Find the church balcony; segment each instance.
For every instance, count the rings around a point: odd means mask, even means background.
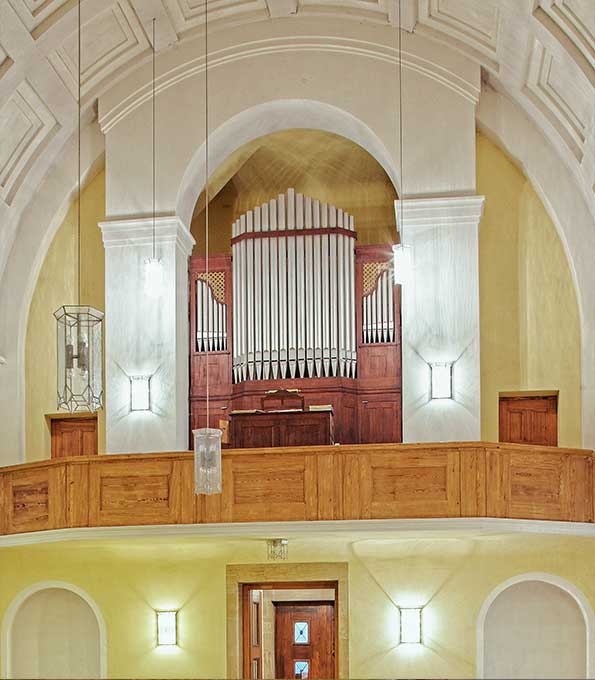
[[[68,528],[266,522],[296,522],[330,520],[373,520],[427,518],[502,518],[593,523],[594,517],[593,451],[479,442],[458,443],[349,445],[263,449],[224,450],[223,455],[223,493],[216,496],[195,496],[193,490],[193,458],[191,452],[108,455],[58,459],[0,468],[0,535],[11,535]]]

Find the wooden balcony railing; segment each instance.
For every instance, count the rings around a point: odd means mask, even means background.
[[[0,468],[0,534],[14,534],[64,528],[207,523],[408,518],[489,517],[594,522],[593,451],[484,443],[383,445],[351,445],[309,448],[229,450],[223,452],[223,494],[214,497],[194,497],[192,453],[135,454],[63,459]]]

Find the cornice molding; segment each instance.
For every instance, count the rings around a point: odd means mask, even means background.
[[[481,219],[485,200],[485,196],[463,196],[459,197],[413,199],[395,200],[395,214],[399,232],[401,232],[403,225],[408,229],[418,227],[456,226],[469,225],[477,227]]]
[[[161,525],[64,529],[0,536],[0,548],[69,541],[116,539],[124,539],[132,537],[193,536],[224,538],[252,537],[265,539],[271,536],[301,537],[333,533],[338,534],[354,533],[373,534],[378,538],[387,537],[396,538],[397,534],[457,532],[470,532],[476,535],[503,534],[535,534],[595,537],[595,524],[563,521],[529,520],[490,518],[443,518],[433,519],[417,519],[279,522],[222,523],[212,524]]]
[[[104,248],[128,247],[133,246],[151,246],[153,238],[153,229],[155,225],[155,242],[161,244],[175,244],[186,256],[191,254],[195,241],[189,230],[178,216],[160,216],[155,218],[155,223],[152,217],[140,218],[131,218],[102,222],[98,225],[102,232]]]

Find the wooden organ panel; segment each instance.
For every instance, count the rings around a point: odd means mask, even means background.
[[[343,443],[401,442],[401,359],[400,288],[393,283],[391,245],[357,246],[354,216],[291,190],[243,215],[232,225],[232,256],[210,255],[208,280],[205,257],[191,257],[190,279],[191,321],[191,429],[206,426],[206,369],[208,361],[210,392],[210,427],[215,427],[233,411],[259,410],[261,397],[271,389],[298,389],[304,398],[306,411],[313,405],[331,405],[334,412],[334,440]],[[270,433],[262,432],[262,445],[272,446]]]
[[[210,395],[210,427],[218,427],[220,418],[224,417],[230,401],[232,384],[231,363],[231,349],[233,342],[231,317],[232,288],[231,257],[223,255],[209,256],[207,273],[207,263],[205,257],[191,257],[190,262],[190,358],[190,430],[206,426],[206,381],[208,364]]]

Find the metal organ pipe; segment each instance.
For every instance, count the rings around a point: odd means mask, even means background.
[[[233,381],[343,376],[356,377],[355,284],[355,219],[344,211],[296,193],[290,188],[287,193],[247,213],[234,223],[232,230],[233,322]],[[383,309],[385,295],[376,305]],[[386,316],[386,333],[391,325]]]

